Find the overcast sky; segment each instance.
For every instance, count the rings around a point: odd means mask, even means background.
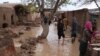
[[[20,0],[0,0],[0,3],[6,2],[13,3],[20,3],[22,1]]]
[[[0,0],[0,3],[7,2],[14,3],[18,3],[22,1],[20,0]],[[76,2],[76,0],[72,0],[70,1]]]
[[[61,6],[61,10],[71,10],[72,8],[72,10],[77,8],[79,6],[71,5],[67,5],[62,7]],[[13,3],[21,3],[21,0],[0,0],[0,3],[6,2]],[[70,1],[75,3],[76,2],[79,0],[70,0]],[[81,0],[83,1],[85,0]],[[80,3],[81,5],[81,2]]]

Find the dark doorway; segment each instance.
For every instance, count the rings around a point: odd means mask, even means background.
[[[8,26],[8,24],[7,23],[3,23],[2,26],[2,28],[7,28]]]
[[[11,15],[11,24],[14,25],[14,17],[15,16]]]

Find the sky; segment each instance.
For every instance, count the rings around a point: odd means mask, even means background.
[[[73,10],[79,7],[79,5],[83,2],[81,2],[76,5],[72,5],[68,4],[65,6],[61,6],[61,10],[60,8],[61,11],[66,11],[67,10],[68,11]],[[68,2],[76,3],[79,1],[77,0],[71,0]]]
[[[7,2],[14,3],[18,3],[22,1],[20,0],[0,0],[0,3]],[[70,0],[74,2],[77,0]]]
[[[13,3],[21,3],[21,0],[0,0],[0,3],[6,2]],[[69,9],[67,8],[71,9],[74,9],[76,7],[72,5],[68,5],[60,8],[66,10],[66,8]],[[78,0],[71,0],[72,2],[76,2]]]
[[[77,8],[79,6],[77,5],[78,6],[72,5],[67,5],[62,7],[61,6],[61,10],[65,11],[66,10],[72,10]],[[6,2],[13,3],[21,3],[21,0],[0,0],[0,3]],[[79,0],[72,0],[69,2],[74,2],[74,3],[78,1]],[[83,1],[84,1],[85,0],[83,0]],[[98,0],[98,1],[99,1],[100,0]],[[80,4],[81,4],[81,3],[80,2]],[[91,7],[91,6],[90,5],[90,7]],[[93,7],[93,6],[92,5],[92,7]]]
[[[22,1],[20,0],[0,0],[0,3],[6,2],[13,3],[20,3]]]
[[[21,3],[21,0],[0,0],[0,3],[6,2],[13,3]],[[64,7],[73,8],[76,6],[70,5],[68,5]],[[78,0],[71,0],[72,2],[76,2]],[[65,8],[63,7],[62,7],[63,9]]]
[[[60,9],[57,10],[64,11],[68,11],[73,10],[78,8],[81,3],[82,5],[82,2],[78,3],[75,7],[75,5],[71,5],[61,6]],[[21,3],[21,0],[0,0],[0,3],[6,2],[13,3]],[[70,0],[70,2],[72,2],[76,3],[78,0]],[[90,8],[91,7],[93,7],[93,6],[86,6]],[[85,0],[81,0],[83,1]],[[97,0],[99,1],[100,1],[100,0]],[[94,8],[95,7],[96,7],[95,5]]]
[[[20,0],[0,0],[0,3],[6,2],[13,3],[20,3],[22,1]],[[72,0],[70,1],[76,2],[78,0]]]

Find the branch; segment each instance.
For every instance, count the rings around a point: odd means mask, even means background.
[[[55,13],[58,7],[58,5],[60,1],[61,0],[57,0],[57,1],[54,8],[53,13]]]
[[[40,9],[40,2],[41,1],[37,0],[36,1]]]
[[[100,9],[99,5],[98,5],[96,0],[93,0],[97,6],[99,10],[100,13]]]
[[[44,0],[36,0],[37,3],[39,7],[38,7],[40,12],[43,12],[44,6]]]
[[[40,14],[42,19],[42,23],[45,15],[44,14],[44,0],[36,0],[37,3],[39,7],[38,6]]]
[[[54,14],[56,11],[58,7],[58,5],[60,1],[61,0],[57,0],[57,1],[54,7],[52,13],[51,11],[51,15],[50,19],[53,19]]]
[[[57,5],[60,6],[67,1],[65,0],[61,0],[61,2]]]
[[[96,0],[93,0],[97,6],[99,10],[99,19],[100,17],[100,9],[99,5],[98,5]]]
[[[44,7],[44,0],[40,1],[43,3],[41,5],[43,9]]]

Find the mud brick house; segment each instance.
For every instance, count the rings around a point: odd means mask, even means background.
[[[90,17],[89,13],[87,9],[83,9],[81,10],[69,11],[62,13],[62,16],[66,18],[67,20],[68,18],[69,24],[70,26],[73,18],[74,17],[76,17],[78,22],[80,25],[81,26],[83,26],[84,22],[84,20],[89,19],[87,18],[91,18]]]
[[[92,20],[93,19],[96,19],[97,25],[98,30],[100,31],[100,14],[99,9],[92,9],[88,11],[91,12],[92,17],[91,15]]]
[[[17,24],[18,18],[16,15],[13,7],[15,6],[15,4],[3,3],[5,4],[0,4],[0,27],[2,27],[5,23],[9,25],[7,26],[9,26]]]
[[[18,19],[19,19],[17,15],[15,13],[14,6],[19,4],[9,3],[2,3],[4,4],[0,4],[0,28],[2,28],[5,23],[9,25],[7,26],[10,26],[18,24]],[[38,17],[39,13],[35,13],[33,14],[27,14],[27,16],[22,16],[22,19],[24,19],[23,22],[26,22],[24,23],[32,21],[32,22],[36,22],[38,21],[34,19],[39,18],[39,15]],[[41,19],[37,19],[39,20]],[[39,22],[40,22],[41,21],[39,21]]]
[[[68,19],[69,23],[70,27],[71,26],[72,18],[75,17],[77,18],[79,28],[78,26],[78,28],[81,33],[83,26],[84,28],[84,24],[87,19],[92,19],[93,21],[94,17],[97,21],[97,25],[98,24],[100,20],[98,17],[99,15],[96,13],[90,13],[93,12],[93,11],[86,9],[82,9],[78,10],[70,11],[66,11],[62,13],[61,12],[62,18]],[[94,8],[93,10],[95,10]],[[99,20],[99,21],[98,22],[98,20]],[[65,20],[65,22],[66,22],[66,21]],[[100,25],[98,25],[98,26],[99,26]]]

